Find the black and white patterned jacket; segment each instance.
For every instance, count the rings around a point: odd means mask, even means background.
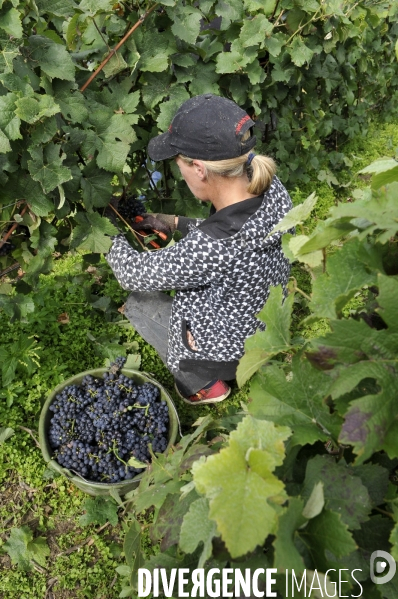
[[[198,367],[216,365],[218,377],[227,380],[234,377],[237,364],[244,351],[244,340],[258,329],[263,330],[266,326],[255,317],[267,300],[270,286],[285,285],[289,275],[289,264],[281,249],[281,233],[265,238],[272,229],[293,206],[288,193],[277,177],[274,177],[270,188],[258,202],[259,206],[235,233],[227,237],[215,238],[207,233],[212,218],[188,224],[188,234],[173,246],[159,251],[140,253],[131,248],[123,236],[117,236],[106,258],[123,289],[134,291],[176,290],[170,322],[167,363],[170,370],[174,372],[193,365]],[[191,331],[198,350],[191,349],[187,341],[187,329]],[[223,210],[228,211],[228,207],[216,213],[220,221]]]

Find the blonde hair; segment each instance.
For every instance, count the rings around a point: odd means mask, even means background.
[[[205,173],[207,177],[218,176],[232,178],[239,178],[246,174],[249,180],[249,184],[247,189],[248,193],[259,195],[267,190],[271,186],[272,179],[276,172],[276,164],[272,158],[262,155],[255,154],[252,159],[250,165],[247,164],[249,152],[238,157],[230,159],[215,161],[210,161],[202,160],[205,167]],[[188,157],[180,154],[179,156],[187,165],[192,165],[194,159]],[[243,138],[247,138],[251,135],[249,131]]]

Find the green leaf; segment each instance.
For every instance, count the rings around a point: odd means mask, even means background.
[[[113,0],[81,0],[79,5],[79,9],[84,12],[93,16],[100,12],[109,12],[111,9],[113,4]]]
[[[32,124],[40,120],[44,117],[50,117],[60,112],[60,107],[56,104],[51,96],[47,95],[41,95],[35,94],[35,97],[24,97],[19,99],[15,102],[16,108],[15,113],[20,119]]]
[[[163,73],[153,74],[146,72],[141,76],[142,86],[142,96],[144,104],[148,108],[152,108],[161,102],[166,97],[170,95],[170,86],[172,79],[171,75],[168,73]]]
[[[271,56],[275,57],[279,56],[286,40],[285,36],[281,33],[277,33],[272,35],[271,37],[267,37],[264,41],[264,45],[266,49],[267,49]]]
[[[134,457],[132,457],[127,461],[128,465],[133,467],[136,468],[145,468],[149,465],[147,463],[143,462],[142,462]]]
[[[12,428],[8,427],[0,427],[0,445],[4,443],[7,440],[12,437],[15,431]]]
[[[336,373],[330,391],[332,398],[337,398],[352,391],[363,379],[374,378],[379,389],[376,393],[367,394],[350,402],[340,436],[341,442],[351,444],[358,455],[358,463],[363,462],[374,452],[385,447],[391,457],[398,456],[398,448],[393,441],[398,410],[395,398],[397,367],[396,347],[398,346],[397,324],[398,280],[379,274],[378,280],[380,291],[378,299],[382,316],[390,328],[379,330],[371,329],[363,321],[357,322],[352,320],[331,322],[332,332],[314,342],[317,352],[308,355],[309,359],[325,369],[333,366]]]
[[[374,193],[354,202],[341,204],[331,209],[330,213],[333,220],[350,218],[355,226],[361,229],[363,238],[377,230],[384,230],[387,232],[380,236],[378,240],[382,243],[386,243],[390,238],[394,236],[398,229],[398,215],[396,198],[398,197],[398,182],[394,182]]]
[[[22,137],[20,133],[20,120],[15,113],[16,100],[19,98],[15,93],[9,93],[0,97],[0,128],[8,139],[11,140],[21,139]]]
[[[293,41],[290,47],[288,48],[293,62],[296,66],[301,67],[306,63],[310,62],[314,53],[304,42],[303,38],[300,36],[296,36]]]
[[[315,517],[320,514],[325,504],[324,491],[324,486],[322,482],[317,482],[314,486],[305,506],[302,512],[302,514],[305,518],[310,519]]]
[[[297,532],[299,528],[305,524],[306,518],[302,515],[304,502],[299,498],[291,497],[287,509],[279,516],[277,533],[273,544],[275,551],[274,566],[280,572],[290,569],[294,570],[297,575],[304,571],[305,567],[304,561],[297,548],[295,542],[297,539]]]
[[[3,544],[3,549],[7,552],[11,559],[12,563],[18,565],[19,569],[27,571],[32,569],[31,560],[32,559],[43,565],[45,564],[45,559],[50,553],[49,547],[47,545],[46,540],[42,537],[33,540],[33,534],[28,526],[21,526],[23,527],[11,529],[10,538]]]
[[[80,526],[87,526],[91,524],[105,525],[108,521],[112,526],[116,526],[118,522],[118,517],[117,515],[118,507],[115,501],[111,498],[99,496],[92,499],[90,498],[85,500],[83,507],[85,509],[85,513],[79,519]]]
[[[248,415],[231,434],[229,446],[221,450],[219,454],[207,458],[203,463],[201,459],[193,464],[194,479],[197,490],[209,499],[210,508],[209,517],[216,521],[218,529],[232,557],[243,555],[265,541],[269,534],[274,534],[277,526],[277,513],[271,502],[282,503],[285,497],[283,483],[276,478],[267,467],[267,458],[274,464],[283,459],[283,441],[291,432],[285,427],[279,428],[268,422],[257,422]],[[258,450],[262,451],[262,460],[258,460],[259,454]],[[257,510],[260,502],[263,509]],[[255,459],[251,460],[252,452]]]
[[[339,558],[348,555],[356,549],[356,545],[346,525],[342,522],[339,514],[325,509],[319,516],[310,520],[304,530],[300,531],[300,535],[304,540],[315,564],[317,568],[324,572],[328,571],[329,565],[328,558],[329,552]]]
[[[254,18],[245,20],[240,33],[240,41],[244,47],[259,45],[264,39],[264,37],[269,37],[273,29],[273,24],[268,21],[264,14],[257,14]]]
[[[200,31],[200,26],[202,15],[200,11],[191,6],[186,6],[180,5],[174,14],[173,23],[171,27],[171,30],[176,37],[190,44],[194,44],[195,43]]]
[[[96,253],[106,253],[112,244],[111,239],[105,235],[114,235],[118,233],[117,229],[110,223],[108,219],[102,217],[97,213],[77,213],[74,218],[79,224],[74,228],[72,236],[71,247],[84,249]]]
[[[315,486],[321,482],[324,488],[325,508],[339,514],[342,521],[352,530],[360,528],[360,524],[367,519],[372,507],[367,489],[362,483],[360,478],[353,475],[353,471],[341,462],[336,463],[335,458],[328,456],[318,456],[308,461],[303,489],[301,494],[304,499],[308,499],[311,495]]]
[[[25,200],[29,203],[33,212],[38,216],[47,216],[54,208],[53,202],[45,195],[39,183],[35,181],[27,174],[21,176],[20,172],[18,173],[13,173],[9,178],[4,196],[10,201]]]
[[[11,151],[11,145],[10,145],[8,137],[0,130],[0,153],[6,153]]]
[[[5,12],[1,11],[0,14],[0,29],[3,29],[7,34],[16,38],[22,38],[23,32],[21,21],[21,14],[16,8],[12,8]]]
[[[3,48],[0,48],[0,72],[7,73],[13,73],[13,61],[20,53],[18,47],[12,43],[8,43],[10,44],[5,44]]]
[[[249,412],[258,418],[264,418],[279,424],[285,424],[293,430],[293,434],[290,445],[312,443],[318,440],[326,441],[331,434],[338,435],[341,420],[336,414],[331,415],[325,400],[329,393],[331,382],[328,376],[312,367],[310,363],[299,354],[292,359],[292,376],[287,380],[283,370],[275,366],[268,366],[258,373],[252,381],[250,392]]]
[[[286,231],[294,227],[298,224],[303,223],[310,215],[318,199],[314,191],[303,203],[299,205],[292,208],[281,220],[272,230],[267,236],[268,238],[277,232],[282,231]]]
[[[282,285],[276,287],[271,287],[269,296],[262,310],[256,317],[267,325],[266,331],[258,331],[246,340],[245,345],[245,353],[240,360],[237,371],[237,382],[240,387],[265,363],[274,355],[290,348],[290,333],[291,315],[294,298],[294,294],[290,294],[283,302]]]
[[[66,48],[45,37],[39,36],[32,36],[29,38],[30,50],[30,55],[31,59],[38,63],[42,71],[50,77],[67,80],[74,81],[75,77],[75,67],[71,57]]]
[[[187,553],[193,553],[201,541],[203,544],[203,551],[199,559],[198,568],[203,568],[205,563],[210,557],[212,553],[212,538],[216,536],[217,530],[216,523],[209,518],[209,509],[208,500],[201,498],[191,504],[188,512],[185,514],[181,528],[179,545],[182,550]]]
[[[136,557],[140,551],[141,543],[141,539],[142,533],[140,523],[134,519],[131,525],[126,533],[124,540],[123,549],[125,555],[128,568],[132,571]]]
[[[192,502],[197,500],[199,495],[194,491],[191,492],[181,497],[177,494],[169,494],[158,513],[157,519],[150,532],[152,541],[155,543],[161,538],[160,548],[161,553],[179,543],[181,528],[184,516],[187,513]]]
[[[374,285],[377,281],[375,272],[370,271],[367,261],[369,257],[364,250],[362,245],[358,239],[354,239],[344,244],[340,250],[329,257],[326,264],[326,272],[320,275],[313,283],[311,310],[316,317],[323,317],[335,319],[349,300],[354,296],[355,292],[361,289],[366,285]]]
[[[59,156],[59,146],[55,144],[48,144],[43,150],[43,146],[30,148],[30,153],[33,159],[28,161],[28,167],[33,180],[40,182],[44,192],[47,193],[51,191],[61,184],[73,178],[69,168],[61,166],[66,156],[65,155]]]
[[[166,101],[161,103],[161,107],[159,116],[157,122],[160,131],[166,131],[168,128],[175,114],[182,103],[189,99],[189,94],[181,84],[180,86],[173,88],[172,100]]]
[[[106,64],[103,70],[105,77],[109,78],[115,75],[126,68],[128,66],[121,52],[116,52]],[[108,53],[108,51],[104,57],[105,58]]]
[[[142,491],[139,489],[135,497],[135,508],[138,513],[153,506],[157,509],[160,509],[168,495],[178,493],[184,484],[184,481],[170,480],[164,483],[155,485],[151,485],[146,489]],[[134,466],[137,467],[147,467],[148,463],[141,466]]]
[[[85,207],[90,211],[94,207],[104,207],[109,204],[112,194],[111,175],[97,168],[94,161],[92,161],[83,169],[81,181],[82,195]]]
[[[128,354],[127,357],[126,362],[124,367],[128,369],[139,370],[141,365],[141,355],[139,354]]]
[[[76,3],[72,0],[36,0],[36,4],[40,11],[45,14],[49,14],[54,15],[60,17],[68,18],[73,16],[77,7]]]

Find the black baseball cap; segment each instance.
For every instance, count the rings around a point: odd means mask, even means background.
[[[152,139],[148,146],[148,153],[151,159],[155,161],[167,159],[182,154],[194,159],[209,160],[221,160],[233,158],[243,155],[253,148],[256,143],[256,137],[252,136],[242,143],[242,136],[255,124],[246,112],[234,102],[226,98],[210,94],[205,94],[192,97],[181,105],[174,117],[168,131]]]

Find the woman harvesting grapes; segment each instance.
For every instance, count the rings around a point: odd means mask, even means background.
[[[230,394],[230,388],[226,381],[234,380],[238,362],[244,351],[244,340],[266,325],[255,318],[267,299],[270,285],[286,284],[289,274],[289,264],[281,251],[281,233],[266,237],[292,206],[289,195],[275,174],[275,165],[272,159],[251,152],[257,140],[252,133],[253,122],[244,110],[230,100],[209,93],[189,99],[179,108],[167,132],[151,140],[148,149],[149,156],[154,161],[174,158],[189,188],[198,199],[212,204],[209,218],[200,220],[161,214],[146,215],[139,228],[151,228],[163,231],[178,229],[184,236],[176,245],[156,252],[137,253],[122,236],[115,237],[107,259],[122,287],[133,292],[127,300],[125,314],[142,337],[155,347],[174,376],[177,391],[184,401],[192,405],[222,401]],[[160,291],[171,289],[177,290],[174,299]]]

